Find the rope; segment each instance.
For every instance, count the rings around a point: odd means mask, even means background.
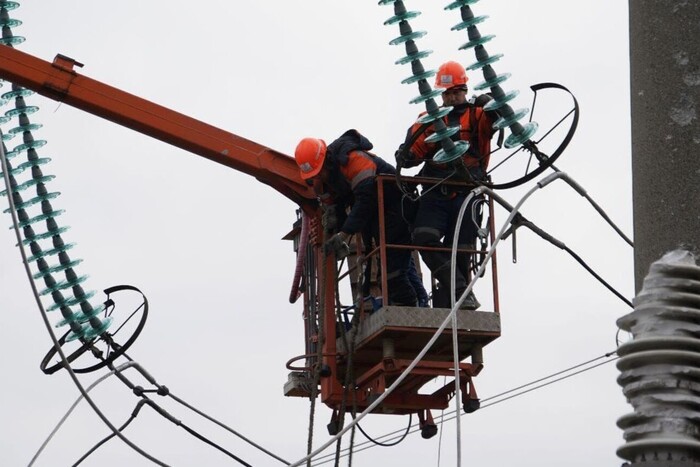
[[[313,430],[315,419],[315,404],[318,393],[318,388],[323,355],[323,349],[325,338],[325,311],[324,309],[326,297],[325,283],[327,279],[326,274],[326,267],[327,259],[324,246],[326,238],[326,232],[323,228],[321,248],[323,253],[321,257],[323,264],[318,273],[319,293],[319,300],[316,309],[318,322],[317,335],[317,359],[315,367],[313,383],[310,398],[310,407],[309,424],[307,446],[307,455],[311,454],[313,443]],[[307,463],[307,467],[311,467],[310,458]]]
[[[338,272],[336,269],[335,305],[336,321],[340,326],[341,330],[341,337],[347,353],[346,370],[345,372],[343,394],[341,404],[338,414],[338,420],[339,428],[343,426],[344,421],[348,395],[352,376],[352,359],[354,351],[354,338],[352,349],[348,344],[347,333],[345,323],[342,314],[342,308],[338,291],[338,284],[337,280]],[[338,467],[339,463],[341,447],[341,439],[339,438],[336,444],[335,467]],[[360,278],[359,287],[361,291],[362,284]]]

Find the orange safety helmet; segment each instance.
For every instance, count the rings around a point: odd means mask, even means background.
[[[465,87],[468,80],[465,69],[462,65],[454,61],[449,61],[442,64],[439,68],[436,76],[435,87],[447,89],[460,86]]]
[[[296,162],[299,167],[302,179],[305,180],[315,177],[322,169],[325,160],[327,149],[326,144],[322,139],[314,138],[303,138],[298,144],[295,151],[295,158]]]

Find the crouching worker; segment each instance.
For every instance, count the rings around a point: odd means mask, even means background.
[[[323,139],[305,138],[300,141],[295,150],[295,160],[300,169],[302,179],[315,185],[317,192],[330,197],[338,217],[338,232],[328,240],[325,246],[337,252],[347,248],[347,243],[352,235],[360,233],[366,239],[372,238],[379,245],[378,201],[376,175],[395,174],[395,168],[369,151],[374,146],[368,139],[352,128],[327,146]],[[387,259],[386,269],[389,303],[401,306],[417,306],[416,294],[408,278],[410,259],[410,250],[389,248],[386,253]],[[384,189],[385,237],[387,244],[410,244],[410,231],[401,214],[401,193],[393,183],[386,183]],[[347,207],[350,211],[345,215]]]

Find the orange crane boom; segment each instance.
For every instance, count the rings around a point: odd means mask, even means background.
[[[272,187],[300,206],[315,198],[312,189],[303,182],[293,158],[257,143],[87,77],[78,74],[74,68],[83,66],[79,62],[59,54],[51,63],[7,46],[1,46],[0,51],[0,78],[32,90],[38,93],[193,153],[253,176],[260,181]]]

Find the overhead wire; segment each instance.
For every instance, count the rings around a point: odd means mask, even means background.
[[[599,214],[615,231],[629,246],[634,247],[634,243],[633,242],[609,216],[595,200],[589,195],[585,189],[572,178],[568,177],[565,181],[578,193],[588,201]],[[560,169],[553,165],[551,167],[555,172],[560,172]]]
[[[238,462],[242,465],[247,466],[251,465],[234,454],[205,437],[185,424],[180,420],[173,416],[153,400],[146,395],[152,393],[162,396],[170,395],[170,391],[166,386],[158,384],[154,378],[141,365],[134,363],[133,367],[150,383],[157,389],[145,389],[141,386],[134,385],[127,377],[120,372],[116,372],[116,376],[137,396],[146,404],[150,406],[157,413],[172,423],[182,428],[192,436],[222,452]],[[135,419],[140,410],[140,405],[132,414]],[[126,354],[123,356],[131,362],[134,361]],[[111,369],[113,367],[109,364]]]
[[[0,142],[0,166],[2,167],[3,175],[8,195],[8,199],[13,226],[17,240],[25,271],[28,277],[31,288],[45,327],[62,362],[74,384],[96,414],[109,429],[126,444],[139,454],[158,465],[166,467],[168,465],[151,455],[124,436],[112,423],[100,409],[95,402],[88,394],[72,368],[54,332],[43,305],[30,268],[20,232],[16,211],[12,194],[15,188],[11,184],[4,143]],[[0,131],[0,138],[2,135],[2,131]]]
[[[482,185],[477,187],[470,192],[461,206],[456,224],[451,252],[451,279],[450,290],[452,302],[452,309],[450,315],[452,326],[453,360],[455,371],[455,407],[457,450],[457,467],[461,467],[461,423],[459,362],[456,312],[473,288],[501,239],[505,236],[509,226],[527,199],[536,191],[545,187],[555,180],[566,177],[564,172],[555,172],[536,183],[519,201],[510,211],[509,215],[500,232],[496,237],[485,259],[457,302],[455,300],[456,255],[458,247],[458,239],[463,217],[470,200],[474,197],[484,192],[488,192],[493,198],[501,198],[494,191]]]
[[[565,245],[524,218],[518,211],[524,200],[534,191],[530,190],[520,201],[517,208],[509,209],[511,215],[518,223],[513,225],[513,230],[520,225],[525,225],[544,239],[568,252],[572,257],[609,290],[629,306],[633,307],[632,303],[609,284],[582,260],[578,255]],[[450,294],[454,310],[455,304],[456,282],[456,257],[459,244],[459,236],[465,211],[471,199],[485,191],[495,198],[500,198],[494,191],[484,186],[480,186],[470,191],[460,207],[453,236],[450,265],[451,270]],[[453,358],[455,377],[455,407],[457,450],[457,466],[461,466],[461,424],[460,395],[460,377],[456,314],[453,310],[452,319],[452,330]],[[542,188],[556,179],[560,178],[581,195],[587,198],[625,240],[631,243],[595,202],[589,197],[581,186],[565,173],[555,168],[553,176],[548,177],[537,183],[536,187]],[[480,275],[475,273],[475,276],[463,294],[468,294]],[[505,206],[509,206],[502,197],[499,202]],[[495,249],[497,241],[495,241],[491,248]],[[503,231],[504,238],[509,230]]]
[[[617,353],[615,349],[602,355],[589,360],[554,373],[530,382],[523,385],[519,386],[482,400],[484,402],[495,399],[500,397],[541,382],[569,372],[576,369],[590,364],[604,358],[608,358]]]
[[[581,374],[617,360],[618,357],[610,358],[617,351],[611,351],[600,356],[572,366],[564,370],[561,370],[544,377],[539,378],[530,382],[489,397],[482,399],[482,402],[491,401],[502,396],[524,389],[544,381],[548,382],[505,398],[500,399],[488,404],[481,406],[480,410],[484,409],[515,398],[569,378]],[[387,438],[392,441],[398,437],[402,437],[405,430],[401,429],[382,435],[376,438],[381,439]],[[360,452],[375,447],[373,443],[366,441],[355,446],[355,452]],[[326,464],[331,461],[328,454],[318,458],[316,463],[311,465],[318,466]],[[441,424],[453,420],[455,415],[435,417],[435,422]],[[419,425],[415,425],[415,429],[410,430],[407,434],[412,434],[420,431]],[[570,371],[586,365],[591,365],[576,372],[570,373]],[[607,357],[608,359],[593,365],[590,364],[602,359]],[[561,377],[551,381],[547,381],[557,376],[565,374],[569,373]]]
[[[576,253],[565,244],[533,223],[519,213],[514,220],[511,229],[507,232],[506,237],[512,233],[518,228],[522,226],[526,227],[541,238],[569,254],[576,261],[600,283],[628,306],[633,307],[632,302],[623,295],[597,273]]]
[[[252,465],[246,462],[226,449],[202,435],[178,419],[172,416],[154,401],[141,393],[141,398],[132,412],[129,418],[117,431],[122,432],[137,416],[144,405],[148,405],[156,412],[174,424],[184,429],[185,431],[199,440],[213,447],[236,461],[240,464],[246,467],[252,467]],[[115,433],[111,433],[106,437],[101,440],[83,455],[72,467],[75,467],[85,460],[101,446],[114,437]]]
[[[76,467],[89,457],[93,453],[99,448],[115,436],[114,432],[109,434],[97,443],[84,454],[74,463],[72,467]],[[142,399],[136,405],[130,416],[125,423],[118,428],[118,432],[122,432],[136,417],[138,413],[145,403],[146,401]]]
[[[38,458],[49,443],[65,422],[73,411],[84,398],[85,397],[81,394],[75,401],[54,428],[32,458],[27,467],[31,467]],[[88,393],[97,386],[110,377],[115,375],[117,372],[125,370],[135,365],[135,362],[128,362],[121,365],[117,368],[99,378],[86,388],[86,393]]]
[[[244,461],[239,457],[200,434],[188,426],[181,422],[179,424],[184,430],[201,441],[211,446],[225,454],[235,460],[242,465],[248,467],[252,467],[252,465]]]
[[[254,442],[226,425],[194,407],[170,392],[168,396],[182,405],[215,424],[228,431],[262,452],[286,465],[290,465],[290,462],[280,457]]]
[[[369,442],[378,446],[385,447],[391,447],[395,446],[399,444],[406,438],[409,433],[410,429],[412,425],[412,414],[409,414],[409,419],[407,427],[403,434],[397,441],[390,443],[384,443],[377,440],[367,434],[361,426],[360,424],[357,424],[357,427],[359,430],[365,437]]]
[[[452,332],[453,362],[455,378],[455,394],[454,399],[455,403],[457,448],[457,467],[461,466],[461,412],[460,401],[461,383],[459,362],[460,364],[458,341],[457,313],[452,313]],[[486,190],[479,186],[470,191],[462,203],[457,218],[452,243],[451,254],[450,295],[452,308],[455,308],[457,250],[459,246],[459,236],[465,211],[472,199]],[[466,293],[471,292],[474,284],[481,275],[475,274],[473,280],[467,288]]]
[[[231,433],[247,443],[284,464],[289,466],[289,462],[271,452],[228,426],[205,413],[173,394],[168,390],[162,392],[169,397],[183,406]],[[115,375],[132,390],[136,387],[127,380],[121,373],[127,369],[133,368],[148,379],[150,382],[159,388],[163,388],[163,386],[157,384],[147,371],[139,364],[130,358],[127,354],[123,354],[129,361],[122,364],[116,367],[111,367],[111,371],[103,375],[85,389],[87,394],[100,384],[109,378]],[[31,467],[80,402],[84,399],[82,393],[71,406],[42,444],[30,462],[28,467]],[[113,432],[112,434],[103,440],[89,452],[85,457],[107,441],[115,436]],[[121,433],[127,425],[124,425],[117,430]],[[139,412],[135,409],[133,417]],[[145,404],[146,399],[141,399]]]
[[[589,370],[593,369],[611,362],[616,360],[620,357],[615,357],[603,362],[598,363],[590,367],[561,377],[526,390],[520,392],[505,398],[483,405],[482,408],[490,407],[508,400],[534,391],[550,385],[567,379]]]
[[[439,433],[438,443],[437,450],[437,467],[440,467],[442,450],[442,442],[444,430],[441,429]],[[447,386],[447,378],[445,375],[443,378],[443,386]],[[444,408],[441,412],[439,419],[440,418],[441,420],[444,416]]]
[[[157,389],[149,391],[134,385],[125,376],[118,373],[117,375],[123,383],[144,400],[158,413],[178,426],[180,426],[195,437],[217,449],[243,464],[248,465],[239,458],[222,447],[205,438],[177,419],[168,413],[153,400],[144,395],[149,392],[154,392],[160,396],[169,397],[181,405],[233,434],[242,440],[264,453],[288,466],[289,462],[285,460],[259,445],[243,435],[176,396],[165,386],[157,383],[155,379],[141,365],[135,364],[134,367]],[[124,354],[125,358],[132,362],[134,361],[128,355]]]

